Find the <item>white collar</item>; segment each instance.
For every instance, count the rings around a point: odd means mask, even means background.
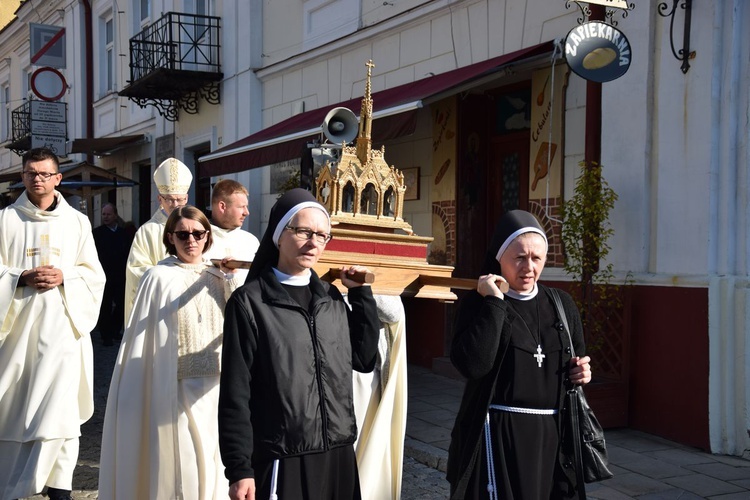
[[[312,274],[310,270],[308,269],[306,274],[302,275],[291,275],[284,273],[280,271],[276,268],[272,268],[275,275],[281,284],[286,285],[303,287],[309,285]]]
[[[530,300],[537,296],[538,292],[538,287],[535,282],[534,287],[531,291],[527,293],[523,293],[517,292],[511,289],[510,289],[504,294],[509,297],[517,300],[526,301]]]

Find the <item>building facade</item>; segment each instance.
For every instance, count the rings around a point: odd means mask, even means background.
[[[742,455],[750,451],[748,335],[748,241],[748,71],[750,7],[740,0],[697,2],[668,16],[673,2],[634,0],[625,16],[618,8],[610,19],[629,39],[630,67],[622,77],[601,85],[601,113],[594,113],[593,87],[566,67],[564,39],[585,17],[574,2],[539,0],[365,0],[183,1],[133,0],[125,1],[24,2],[0,34],[0,98],[3,112],[0,174],[19,169],[20,158],[9,150],[8,114],[28,96],[28,78],[35,68],[29,57],[28,22],[65,26],[69,65],[63,72],[70,86],[66,94],[69,139],[135,137],[134,141],[105,150],[69,154],[140,182],[137,187],[116,189],[112,195],[124,217],[142,223],[156,206],[150,174],[164,155],[180,157],[197,174],[190,198],[203,205],[215,179],[232,175],[251,190],[250,230],[259,235],[285,178],[297,170],[302,152],[330,109],[343,104],[355,109],[364,91],[367,61],[373,60],[372,85],[375,115],[372,144],[385,147],[387,161],[409,174],[411,190],[404,204],[404,217],[419,235],[433,237],[431,261],[455,266],[457,276],[475,277],[493,223],[502,212],[519,206],[532,211],[549,227],[553,248],[543,280],[563,286],[571,280],[562,269],[559,205],[572,197],[581,161],[589,158],[592,139],[605,177],[619,197],[610,218],[614,233],[609,261],[619,283],[631,283],[617,349],[598,353],[613,366],[624,402],[619,423],[715,452]],[[133,40],[170,12],[220,18],[220,100],[198,97],[195,113],[180,108],[177,119],[168,119],[156,105],[142,107],[124,93],[135,90],[131,72]],[[409,359],[430,367],[448,354],[452,304],[414,300],[407,304],[410,317],[431,317],[433,321],[410,321]],[[686,71],[673,53],[682,49],[690,54]],[[684,27],[689,26],[689,46],[684,46]]]

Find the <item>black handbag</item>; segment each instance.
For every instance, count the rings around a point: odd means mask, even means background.
[[[593,411],[588,403],[581,385],[572,385],[567,391],[565,399],[564,412],[564,424],[572,437],[574,452],[577,479],[579,490],[584,491],[583,484],[605,480],[613,477],[613,473],[608,469],[608,458],[603,430]],[[556,290],[550,289],[553,300],[568,337],[572,357],[576,356],[567,320],[560,297]]]

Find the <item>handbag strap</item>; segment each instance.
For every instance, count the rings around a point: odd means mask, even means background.
[[[564,326],[569,341],[571,352],[571,357],[576,357],[575,350],[573,343],[567,319],[563,306],[561,299],[557,290],[553,288],[548,288],[553,300],[556,309],[559,317]]]
[[[572,438],[574,446],[574,457],[577,487],[580,499],[586,499],[585,482],[583,472],[583,465],[581,445],[579,414],[579,403],[576,392],[581,390],[580,386],[575,386],[567,391],[566,403],[570,406],[568,413],[571,419]],[[571,352],[571,356],[575,358],[575,351],[564,308],[558,292],[553,288],[548,288],[554,303],[555,307],[566,332],[569,341]]]

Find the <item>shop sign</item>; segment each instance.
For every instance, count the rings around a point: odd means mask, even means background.
[[[628,9],[627,0],[584,0],[590,4],[596,4],[611,8],[617,8],[626,10]]]
[[[568,34],[565,41],[565,51],[567,62],[573,72],[585,79],[596,82],[606,82],[619,78],[627,72],[631,61],[631,48],[629,42],[623,33],[616,28],[603,22],[593,21],[582,24],[572,29]]]

